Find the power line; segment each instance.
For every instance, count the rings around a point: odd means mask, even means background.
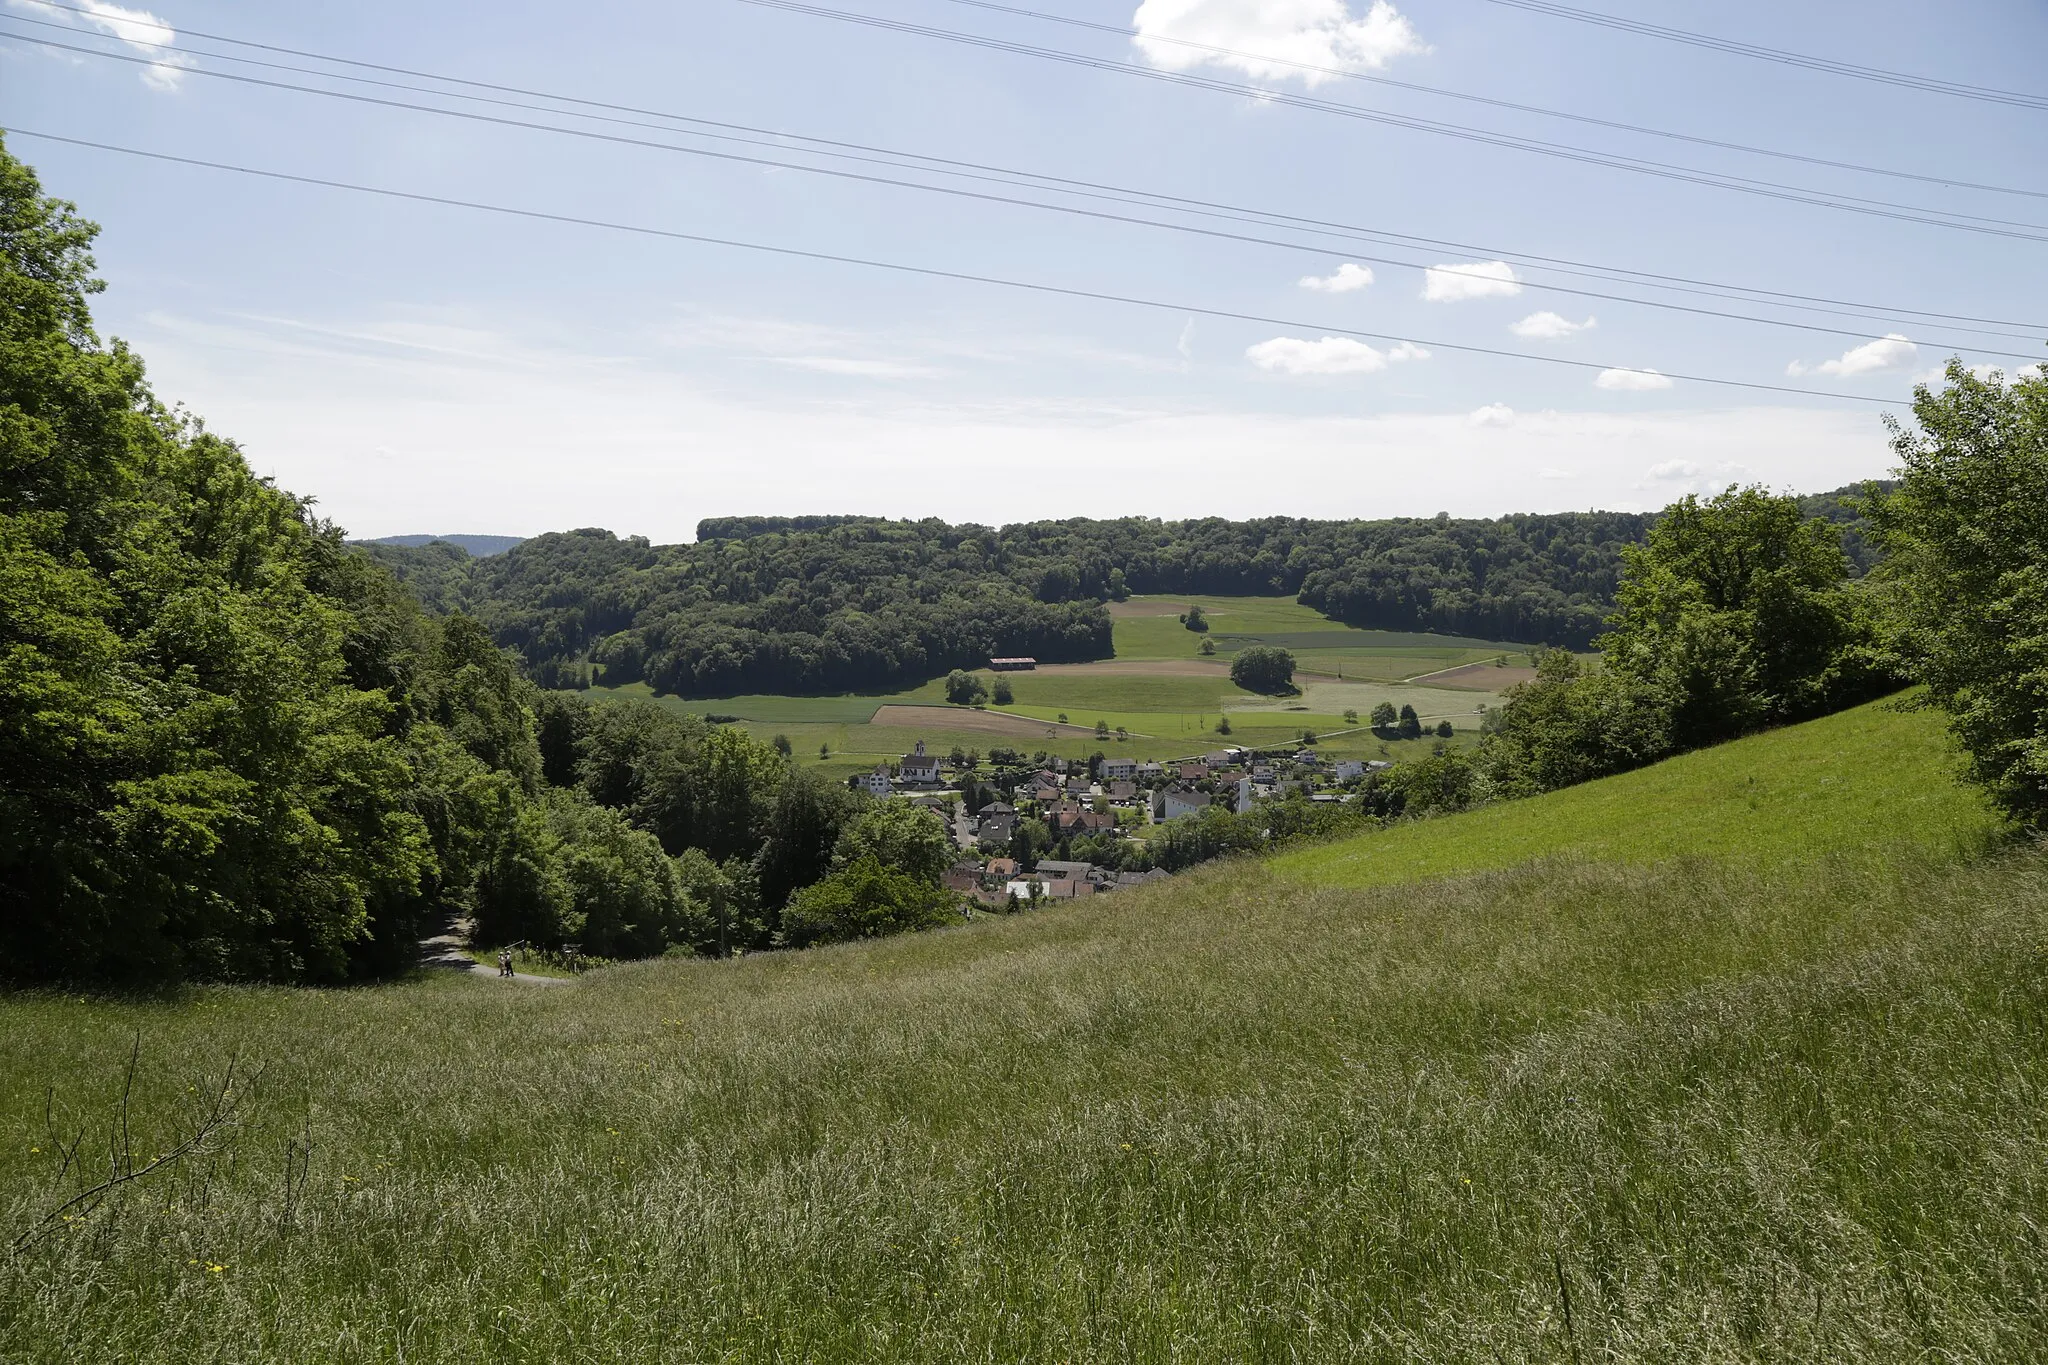
[[[2048,331],[2045,325],[1871,304],[1702,280],[1696,278],[1599,265],[1490,246],[1431,238],[1178,196],[1108,184],[805,135],[548,92],[387,65],[194,30],[185,30],[185,35],[247,48],[419,79],[597,109],[791,141],[812,144],[800,151],[823,157],[840,153],[811,150],[824,147],[924,163],[911,169],[956,168],[1061,187],[1059,192],[1084,194],[1088,197],[1117,196],[1146,200],[1205,216],[1235,217],[1240,221],[1274,222],[1362,240],[1407,244],[1512,259],[1569,274],[1716,297],[1757,296],[1743,301],[1762,302],[1772,306],[1849,316],[1930,319],[1951,323],[1973,323]],[[537,106],[362,78],[166,45],[183,53],[354,82],[527,109]],[[548,109],[552,112],[631,126],[685,132],[689,135],[767,146],[780,144],[663,127],[629,120]],[[45,7],[83,13],[88,11],[53,0],[30,0]],[[16,22],[44,23],[17,17]],[[155,24],[170,33],[170,25]],[[845,157],[850,160],[863,160],[867,157]]]
[[[191,74],[344,100],[534,131],[541,131],[645,149],[668,151],[720,161],[798,171],[835,178],[1152,228],[1217,239],[1310,253],[1326,258],[1334,253],[1328,244],[1291,241],[1062,204],[707,149],[462,110],[444,108],[197,68],[184,68]],[[1525,287],[1569,295],[1846,338],[1866,342],[1884,339],[1871,333],[1656,300],[1648,300],[1561,285],[1520,280]],[[38,44],[133,64],[154,65],[149,59],[0,32],[0,38]],[[2031,361],[2032,356],[1930,339],[1930,345],[2004,359]],[[1426,270],[1434,268],[1427,263],[1362,253],[1348,248],[1344,254],[1374,264]]]
[[[1666,379],[1738,389],[1895,406],[1896,400],[1824,390],[1676,372],[1659,372],[1526,352],[1417,338],[1169,301],[748,241],[415,192],[151,151],[16,127],[8,131],[16,135],[170,163],[414,202],[795,258],[1135,307],[1442,350],[1520,360],[1594,372],[1655,373]]]
[[[1400,115],[1364,106],[1136,65],[1115,60],[785,0],[739,0],[744,4],[1104,71],[1418,131],[1570,161],[1876,217],[2031,241],[2048,240],[2048,225],[1995,218],[1815,190],[1808,187],[1727,174],[1429,119]]]
[[[1503,6],[1766,61],[1922,91],[2025,108],[2048,109],[2048,95],[2019,92],[1870,67],[1658,25],[1541,0],[1489,0]]]
[[[1530,114],[1729,151],[1952,188],[2048,200],[2048,191],[1997,185],[1793,153],[1558,110],[1355,71],[1250,52],[1178,38],[1141,34],[1139,30],[981,0],[946,0],[957,5],[1226,56]],[[346,60],[155,23],[167,34],[195,37],[328,61]],[[95,11],[56,0],[25,0],[46,8],[88,16]],[[348,63],[415,76],[425,74],[365,63]],[[192,51],[166,42],[169,51]],[[49,27],[70,29],[67,25],[47,23]],[[22,18],[19,22],[48,23]]]
[[[2048,198],[2048,190],[2016,188],[1868,165],[1755,146],[1527,104],[1347,69],[1305,62],[1190,40],[1144,33],[1135,28],[1104,23],[983,0],[945,0],[951,4],[1130,38],[1146,44],[1160,44],[1298,70],[1310,74],[1347,79],[1524,113],[1713,148],[1819,166],[1948,187],[2034,198]],[[46,5],[54,0],[31,0]]]

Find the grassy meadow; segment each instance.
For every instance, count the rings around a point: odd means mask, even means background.
[[[2048,857],[2005,845],[1980,801],[1954,784],[1932,718],[1879,705],[1579,789],[1258,863],[1222,865],[1100,902],[818,952],[611,968],[554,989],[451,976],[349,991],[211,988],[131,1001],[36,993],[0,997],[0,1232],[33,1239],[0,1260],[0,1358],[11,1361],[416,1361],[2019,1360],[2048,1354],[2048,1124]],[[104,1167],[127,1056],[140,1039],[129,1127],[138,1157],[161,1153],[230,1061],[254,1080],[212,1144],[64,1219],[56,1143],[82,1131],[88,1170]]]
[[[1526,663],[1526,646],[1425,634],[1352,630],[1286,597],[1140,597],[1112,606],[1114,660],[1010,674],[1015,700],[1007,707],[941,709],[913,716],[878,709],[905,706],[945,708],[944,679],[889,693],[826,697],[756,696],[665,702],[680,709],[732,717],[762,738],[786,734],[797,757],[839,774],[860,771],[906,752],[920,739],[940,753],[1001,745],[1080,758],[1099,750],[1141,759],[1172,759],[1229,745],[1271,747],[1291,743],[1306,729],[1318,733],[1331,757],[1399,758],[1427,752],[1428,744],[1382,742],[1343,717],[1347,709],[1365,717],[1381,701],[1413,706],[1428,724],[1449,719],[1467,742],[1476,737],[1478,714],[1520,673],[1502,669],[1502,684],[1488,687],[1484,672],[1453,687],[1419,685],[1407,680],[1470,664]],[[1296,651],[1300,696],[1274,699],[1247,692],[1228,680],[1228,662],[1243,646],[1274,643]],[[1198,655],[1203,635],[1186,630],[1176,618],[1194,603],[1210,616],[1214,657]],[[589,696],[653,695],[644,685],[591,689]],[[1127,737],[1105,743],[1091,733],[1098,721]],[[1218,735],[1216,725],[1227,714],[1232,732]]]

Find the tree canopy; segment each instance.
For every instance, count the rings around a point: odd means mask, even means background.
[[[1896,646],[1937,703],[1948,711],[1978,778],[2007,813],[2036,829],[2048,823],[2048,376],[2039,371],[2007,383],[1950,362],[1942,390],[1919,386],[1913,404],[1917,429],[1893,426],[1898,482],[1889,496],[1875,489],[1869,515],[1888,558],[1878,577],[1897,627]]]
[[[1232,681],[1242,688],[1263,693],[1280,693],[1291,689],[1295,662],[1292,652],[1274,646],[1256,645],[1241,649],[1232,660],[1230,674]]]

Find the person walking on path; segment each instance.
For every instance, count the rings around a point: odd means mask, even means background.
[[[509,949],[501,949],[498,958],[500,977],[511,977],[515,975],[513,967],[513,955]]]

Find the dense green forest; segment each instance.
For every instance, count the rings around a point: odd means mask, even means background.
[[[797,770],[769,746],[647,704],[602,709],[538,691],[472,618],[429,615],[410,592],[298,498],[253,475],[237,447],[155,396],[134,353],[93,330],[93,225],[42,192],[32,171],[0,148],[0,979],[343,981],[411,968],[422,930],[443,916],[472,918],[479,942],[573,943],[607,957],[720,951],[784,942],[781,907],[809,888],[788,942],[930,922],[939,879],[928,850],[946,838],[935,817],[884,808]]]
[[[702,520],[695,544],[661,546],[592,529],[539,536],[491,559],[472,559],[451,544],[364,546],[403,579],[432,611],[473,613],[543,686],[579,686],[598,664],[607,683],[640,681],[681,697],[843,691],[913,683],[1005,653],[1069,662],[1109,655],[1109,620],[1099,604],[1135,593],[1287,594],[1357,628],[1430,631],[1586,649],[1615,606],[1624,548],[1644,542],[1655,514],[1585,512],[1489,519],[1401,518],[1374,521],[1075,519],[989,527],[858,517],[727,517]],[[1802,499],[1802,511],[1838,523],[1855,574],[1876,560],[1853,489]]]

